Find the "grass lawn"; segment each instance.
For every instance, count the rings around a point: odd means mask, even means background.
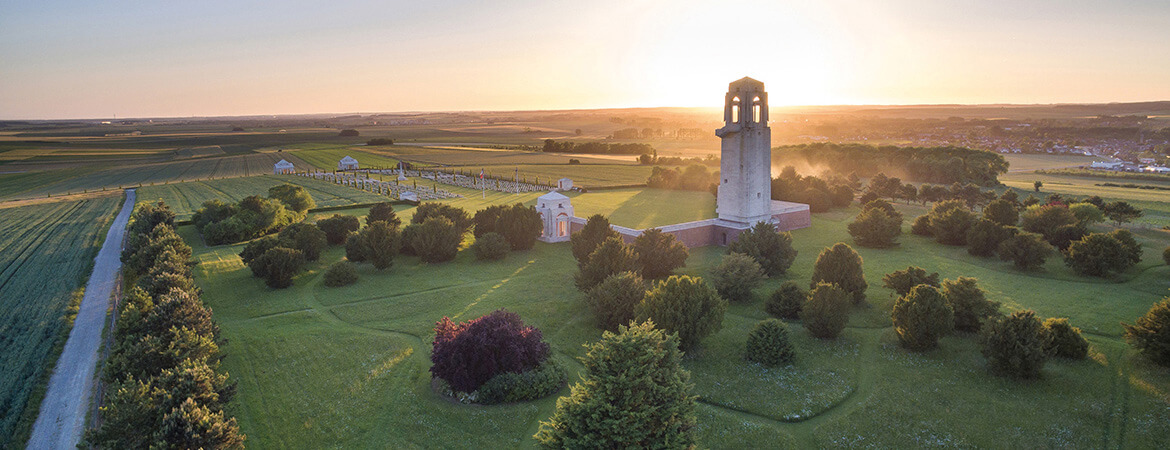
[[[764,317],[763,298],[787,279],[807,284],[818,251],[838,241],[850,241],[845,228],[857,209],[815,215],[813,227],[792,233],[800,254],[788,274],[765,282],[752,303],[731,305],[720,330],[684,360],[701,401],[698,411],[701,446],[714,448],[844,446],[903,447],[913,445],[1060,447],[1166,447],[1170,429],[1170,371],[1151,366],[1121,342],[1119,321],[1131,321],[1168,292],[1170,269],[1158,258],[1168,239],[1164,234],[1142,234],[1146,260],[1114,281],[1078,277],[1054,258],[1040,272],[1020,273],[1001,261],[970,257],[965,251],[907,234],[893,250],[863,250],[869,302],[852,313],[849,326],[838,341],[827,342],[809,338],[798,322],[789,323],[798,358],[793,366],[769,370],[743,361],[742,349],[751,326]],[[233,411],[253,447],[530,447],[539,422],[553,414],[555,397],[527,403],[486,407],[453,404],[431,393],[428,368],[432,325],[443,316],[466,320],[503,307],[515,312],[540,329],[575,381],[583,346],[601,336],[570,279],[576,268],[567,244],[542,244],[496,262],[478,262],[465,248],[453,262],[427,265],[412,257],[399,257],[392,268],[381,272],[361,263],[358,284],[341,288],[325,288],[321,279],[325,268],[345,255],[342,247],[331,248],[286,290],[271,290],[252,277],[236,256],[243,245],[205,247],[189,225],[179,231],[195,248],[196,278],[228,341],[224,366],[240,384]],[[1004,309],[1033,308],[1042,316],[1065,316],[1086,332],[1092,343],[1090,360],[1049,362],[1040,381],[1016,382],[989,375],[974,336],[947,336],[938,350],[914,354],[898,347],[888,318],[894,295],[879,285],[882,274],[916,264],[945,277],[973,276]],[[576,214],[611,213],[614,223],[635,227],[661,225],[712,216],[710,193],[622,190],[575,195]],[[694,249],[681,273],[705,276],[724,254],[724,248]],[[532,201],[535,195],[492,194],[486,199],[470,197],[450,201],[471,210],[492,202]],[[407,221],[414,208],[399,207],[400,217]]]
[[[1170,226],[1170,191],[1119,187],[1099,186],[1104,183],[1170,186],[1168,182],[1129,180],[1112,180],[1093,177],[1047,174],[1029,172],[1027,173],[1009,173],[1000,177],[1001,182],[1010,187],[1016,188],[1036,196],[1042,199],[1052,193],[1082,197],[1096,195],[1108,201],[1124,200],[1144,211],[1143,216],[1135,220],[1135,224],[1155,228]],[[1043,185],[1038,194],[1033,192],[1034,181],[1041,181]]]

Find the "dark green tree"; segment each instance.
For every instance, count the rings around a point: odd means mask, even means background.
[[[395,257],[401,247],[400,236],[397,228],[387,221],[376,221],[368,224],[359,235],[361,247],[361,253],[377,270],[383,270],[392,267]],[[428,227],[424,222],[423,229],[427,231]],[[448,234],[454,234],[451,230]]]
[[[696,446],[696,397],[692,395],[688,372],[682,369],[678,338],[655,328],[655,323],[647,323],[620,328],[618,334],[605,332],[599,342],[591,345],[582,361],[584,369],[581,381],[572,387],[570,396],[558,399],[554,415],[547,421],[542,421],[534,438],[543,448],[692,448]]]
[[[960,277],[954,280],[945,280],[942,284],[942,292],[953,310],[955,328],[961,331],[972,332],[979,331],[984,321],[998,316],[1000,303],[987,300],[985,291],[978,287],[976,278]]]
[[[1113,221],[1118,225],[1129,222],[1142,216],[1143,211],[1131,205],[1127,202],[1121,201],[1106,204],[1103,210],[1106,217]]]
[[[793,320],[798,318],[804,304],[808,299],[808,293],[801,288],[798,284],[792,281],[785,281],[777,290],[772,293],[765,305],[765,311],[772,316],[787,319]]]
[[[1015,226],[1019,220],[1019,212],[1016,205],[1012,201],[1001,198],[989,203],[983,210],[983,218],[1004,226]],[[1004,192],[1014,192],[1009,190]]]
[[[1051,336],[1033,311],[1018,311],[1008,316],[989,321],[983,326],[980,339],[981,351],[993,373],[1024,379],[1037,378],[1049,356]]]
[[[777,232],[774,225],[763,222],[759,222],[747,230],[740,233],[736,241],[728,245],[728,253],[740,253],[750,256],[759,263],[765,274],[770,277],[784,274],[794,261],[798,252],[793,248],[791,234],[787,232]]]
[[[339,287],[349,285],[355,283],[358,279],[356,267],[352,262],[343,260],[332,264],[324,275],[323,283],[329,287]]]
[[[1166,297],[1161,301],[1153,305],[1146,314],[1138,318],[1135,324],[1122,323],[1125,332],[1125,338],[1128,343],[1149,359],[1159,365],[1170,367],[1170,297]]]
[[[800,317],[809,334],[820,339],[835,339],[843,331],[848,320],[848,313],[851,296],[849,292],[833,284],[821,282],[813,286],[808,296],[808,300],[803,306]]]
[[[1067,318],[1050,318],[1044,321],[1044,327],[1051,336],[1051,340],[1049,350],[1052,355],[1065,358],[1074,359],[1083,359],[1087,356],[1089,344],[1087,340],[1081,335],[1081,330],[1071,325]]]
[[[1055,254],[1055,249],[1045,241],[1041,235],[1034,233],[1021,232],[1000,243],[997,253],[1002,261],[1012,261],[1017,268],[1026,270],[1038,268],[1043,265],[1047,258]]]
[[[367,226],[371,223],[380,221],[385,222],[395,228],[401,227],[402,221],[397,216],[392,204],[388,202],[382,202],[374,205],[370,208],[366,220]]]
[[[360,229],[360,221],[356,216],[335,214],[331,217],[317,221],[317,227],[325,233],[327,241],[330,245],[339,245],[344,244],[349,235]]]
[[[749,333],[745,349],[745,359],[771,367],[777,366],[791,362],[795,355],[795,351],[789,339],[787,325],[778,319],[768,319],[758,322]]]
[[[587,263],[579,267],[579,271],[575,278],[575,284],[580,291],[588,291],[608,277],[615,274],[627,271],[637,271],[637,256],[630,246],[625,245],[620,237],[610,237],[597,247],[587,259]]]
[[[269,188],[268,193],[268,197],[282,202],[289,210],[295,211],[302,219],[307,211],[317,206],[309,193],[301,186],[289,184],[283,184]]]
[[[690,350],[696,347],[702,339],[720,330],[725,312],[728,306],[727,301],[701,279],[687,276],[672,276],[655,284],[635,310],[636,320],[640,322],[651,320],[664,330],[678,335],[681,349]]]
[[[621,236],[611,228],[607,217],[597,214],[589,217],[582,230],[572,235],[570,239],[572,254],[577,261],[579,266],[584,266],[588,261],[591,254],[604,242],[608,239]]]
[[[1080,240],[1072,243],[1066,252],[1065,259],[1066,264],[1079,274],[1088,276],[1107,277],[1124,271],[1131,267],[1134,263],[1130,256],[1130,250],[1120,241],[1111,235],[1103,233],[1093,233]]]
[[[423,262],[434,263],[449,261],[455,258],[463,236],[463,231],[445,216],[436,215],[421,223],[412,239],[410,246]]]
[[[526,207],[518,202],[511,207],[501,211],[497,222],[496,229],[508,242],[513,250],[520,251],[531,249],[542,232],[543,224],[540,214],[532,207]]]
[[[928,274],[924,269],[916,266],[910,266],[903,270],[896,271],[885,275],[882,280],[884,287],[892,289],[900,296],[904,296],[910,292],[912,288],[918,285],[923,284],[935,287],[939,287],[940,280],[938,272]]]
[[[869,206],[879,202],[887,205],[884,200],[875,200],[866,206],[847,227],[858,246],[874,248],[887,248],[896,244],[895,240],[902,232],[902,221],[901,214],[891,215],[885,209]]]
[[[327,248],[328,244],[326,234],[315,226],[305,223],[296,223],[288,226],[281,230],[278,237],[281,246],[299,250],[307,261],[315,261],[319,259],[321,252]]]
[[[511,249],[510,244],[500,234],[493,232],[488,232],[477,237],[471,248],[478,260],[498,260],[504,258]]]
[[[302,270],[305,263],[305,259],[301,251],[282,247],[274,247],[248,264],[254,275],[263,278],[268,286],[274,288],[286,288],[292,285],[292,278]]]
[[[663,232],[655,227],[644,231],[633,241],[633,249],[638,257],[638,263],[642,276],[648,279],[660,279],[669,276],[677,268],[684,267],[688,254],[687,248],[672,235]]]
[[[713,285],[721,296],[731,302],[741,303],[751,301],[754,295],[753,290],[763,281],[763,273],[758,263],[752,257],[739,253],[731,253],[724,256],[722,262],[712,270],[711,279]]]
[[[834,284],[850,293],[853,303],[858,304],[864,302],[867,285],[862,267],[863,261],[860,255],[848,245],[843,243],[837,243],[833,247],[827,248],[819,254],[814,266],[810,288],[816,287],[817,284],[822,282]]]
[[[909,293],[897,299],[893,306],[892,319],[895,331],[902,346],[912,350],[921,351],[936,348],[939,339],[954,329],[954,313],[946,298],[937,287],[926,285],[917,285],[912,288]]]
[[[599,284],[587,292],[586,301],[601,328],[610,331],[616,331],[620,325],[628,325],[635,316],[635,309],[645,296],[646,292],[646,287],[642,278],[633,272],[626,271],[611,275],[606,278]]]
[[[968,253],[974,256],[985,257],[989,257],[994,256],[999,247],[1002,242],[1010,238],[1016,233],[1017,229],[1014,227],[1002,225],[995,221],[984,218],[977,221],[968,229],[966,238],[968,249]]]

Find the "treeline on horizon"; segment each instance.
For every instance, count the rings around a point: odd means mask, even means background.
[[[643,143],[618,143],[596,142],[577,142],[557,141],[550,139],[546,139],[540,151],[547,153],[569,153],[592,154],[610,154],[633,155],[653,154],[655,151],[651,145]]]
[[[811,143],[775,147],[772,156],[776,165],[789,165],[801,160],[813,167],[822,167],[836,174],[855,174],[862,177],[870,177],[879,173],[897,173],[910,180],[937,184],[970,183],[985,186],[999,185],[998,176],[1007,172],[1009,164],[1002,155],[986,151],[953,146],[937,147],[914,147],[876,146],[861,144]]]

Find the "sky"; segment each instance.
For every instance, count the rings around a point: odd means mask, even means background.
[[[563,109],[720,105],[729,82],[747,75],[766,83],[771,105],[1065,103],[1170,100],[1170,0],[970,0],[873,0],[765,1],[619,0],[579,1],[540,0],[196,1],[117,1],[0,0],[0,119],[218,116],[317,113]]]

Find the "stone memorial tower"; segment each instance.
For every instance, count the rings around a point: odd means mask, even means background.
[[[731,83],[725,99],[724,126],[716,131],[716,135],[721,138],[721,173],[717,199],[717,212],[719,219],[750,225],[760,221],[768,222],[772,219],[771,179],[771,148],[767,95],[762,82],[746,77]]]

